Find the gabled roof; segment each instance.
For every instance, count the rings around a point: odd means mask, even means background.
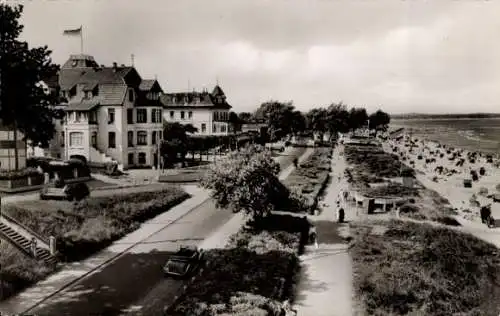
[[[225,95],[221,88],[217,85],[213,90],[212,94],[207,91],[199,92],[183,92],[162,94],[160,98],[161,102],[164,107],[172,108],[191,107],[210,107],[224,109],[229,109],[232,107],[227,103]]]
[[[80,102],[73,102],[67,105],[64,109],[66,111],[89,111],[96,107],[100,104],[98,100],[83,100]]]
[[[144,79],[146,80],[142,80],[139,86],[139,89],[143,91],[147,91],[151,90],[151,89],[157,81],[153,79]]]

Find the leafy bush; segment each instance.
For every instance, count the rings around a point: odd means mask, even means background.
[[[13,205],[6,205],[4,211],[31,229],[43,236],[56,236],[58,250],[70,261],[82,259],[108,245],[113,241],[138,228],[140,223],[166,211],[170,208],[186,199],[189,195],[180,189],[174,187],[157,191],[135,193],[105,197],[95,197],[84,200],[75,205],[69,202],[47,201],[28,201]]]
[[[78,183],[68,184],[66,188],[66,196],[67,194],[69,200],[74,200],[79,201],[83,199],[88,197],[90,195],[90,191],[88,186],[85,183],[82,182]]]
[[[8,171],[4,170],[0,170],[0,180],[13,180],[23,178],[25,178],[29,176],[33,176],[38,175],[40,174],[38,170],[35,168],[30,167],[20,170],[12,170]]]
[[[451,229],[433,227],[429,225],[395,221],[379,223],[389,228],[383,235],[372,235],[370,227],[351,225],[356,241],[351,251],[353,260],[355,290],[361,298],[369,315],[498,315],[500,311],[500,292],[498,286],[500,271],[500,255],[496,247],[477,238]]]
[[[274,161],[269,151],[260,146],[248,146],[240,151],[230,153],[226,160],[212,166],[202,180],[201,185],[208,189],[212,190],[212,196],[216,202],[218,207],[223,207],[232,209],[235,211],[243,210],[255,217],[261,217],[266,215],[272,210],[283,206],[283,203],[288,204],[290,193],[286,187],[280,182],[277,176],[279,172],[279,164]]]
[[[64,178],[58,178],[58,179],[54,181],[54,186],[57,188],[62,188],[66,185],[65,184]]]

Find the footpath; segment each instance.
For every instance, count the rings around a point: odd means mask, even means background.
[[[344,157],[339,155],[341,147],[337,146],[334,151],[332,162],[331,182],[326,190],[321,213],[316,215],[308,215],[308,220],[315,225],[316,229],[318,245],[306,246],[304,254],[300,258],[302,268],[293,308],[297,311],[297,315],[304,316],[348,316],[353,314],[352,262],[348,250],[348,246],[340,236],[342,230],[348,230],[348,224],[338,224],[336,211],[340,193],[348,187],[343,174],[345,167]],[[356,212],[346,209],[345,220],[348,222],[356,219]]]

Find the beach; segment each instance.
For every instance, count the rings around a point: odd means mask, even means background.
[[[457,218],[462,225],[492,232],[491,237],[488,241],[493,242],[498,245],[500,237],[495,236],[500,230],[497,226],[500,226],[500,203],[494,202],[495,195],[500,198],[500,192],[497,188],[500,182],[500,171],[497,158],[485,153],[447,146],[435,141],[430,141],[411,136],[409,133],[403,133],[396,138],[383,143],[383,147],[386,152],[398,155],[402,162],[416,171],[416,179],[424,186],[435,191],[448,200],[450,205],[457,213]],[[498,221],[494,228],[489,228],[481,222],[480,211],[481,207],[490,205],[492,217]],[[471,187],[465,187],[464,180],[471,183]],[[473,179],[472,173],[476,173],[478,179]]]

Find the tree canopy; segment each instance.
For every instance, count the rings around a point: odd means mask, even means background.
[[[390,118],[389,114],[386,113],[379,109],[375,112],[370,115],[369,118],[369,128],[373,130],[386,130],[390,122]]]
[[[283,205],[283,201],[289,200],[290,193],[284,185],[279,181],[278,176],[280,169],[279,164],[272,158],[271,153],[261,146],[257,145],[250,145],[238,151],[230,153],[226,159],[212,166],[202,181],[202,187],[212,190],[212,196],[216,202],[217,206],[221,208],[229,208],[235,211],[244,211],[255,217],[261,217],[267,215],[272,210],[278,208]]]
[[[183,162],[189,147],[189,139],[188,134],[196,133],[197,129],[191,124],[186,124],[184,125],[177,122],[165,122],[163,132],[163,140],[160,141],[160,156],[165,158],[166,164],[171,164],[178,160],[178,156]]]
[[[11,126],[21,131],[25,136],[35,144],[46,146],[53,137],[55,132],[54,119],[62,118],[63,113],[54,107],[58,102],[58,94],[46,93],[40,83],[42,81],[57,75],[59,66],[52,63],[50,56],[51,52],[46,46],[42,47],[29,48],[28,43],[18,40],[24,26],[18,22],[23,11],[23,6],[15,6],[0,4],[0,67],[1,71],[0,116],[3,124]]]

